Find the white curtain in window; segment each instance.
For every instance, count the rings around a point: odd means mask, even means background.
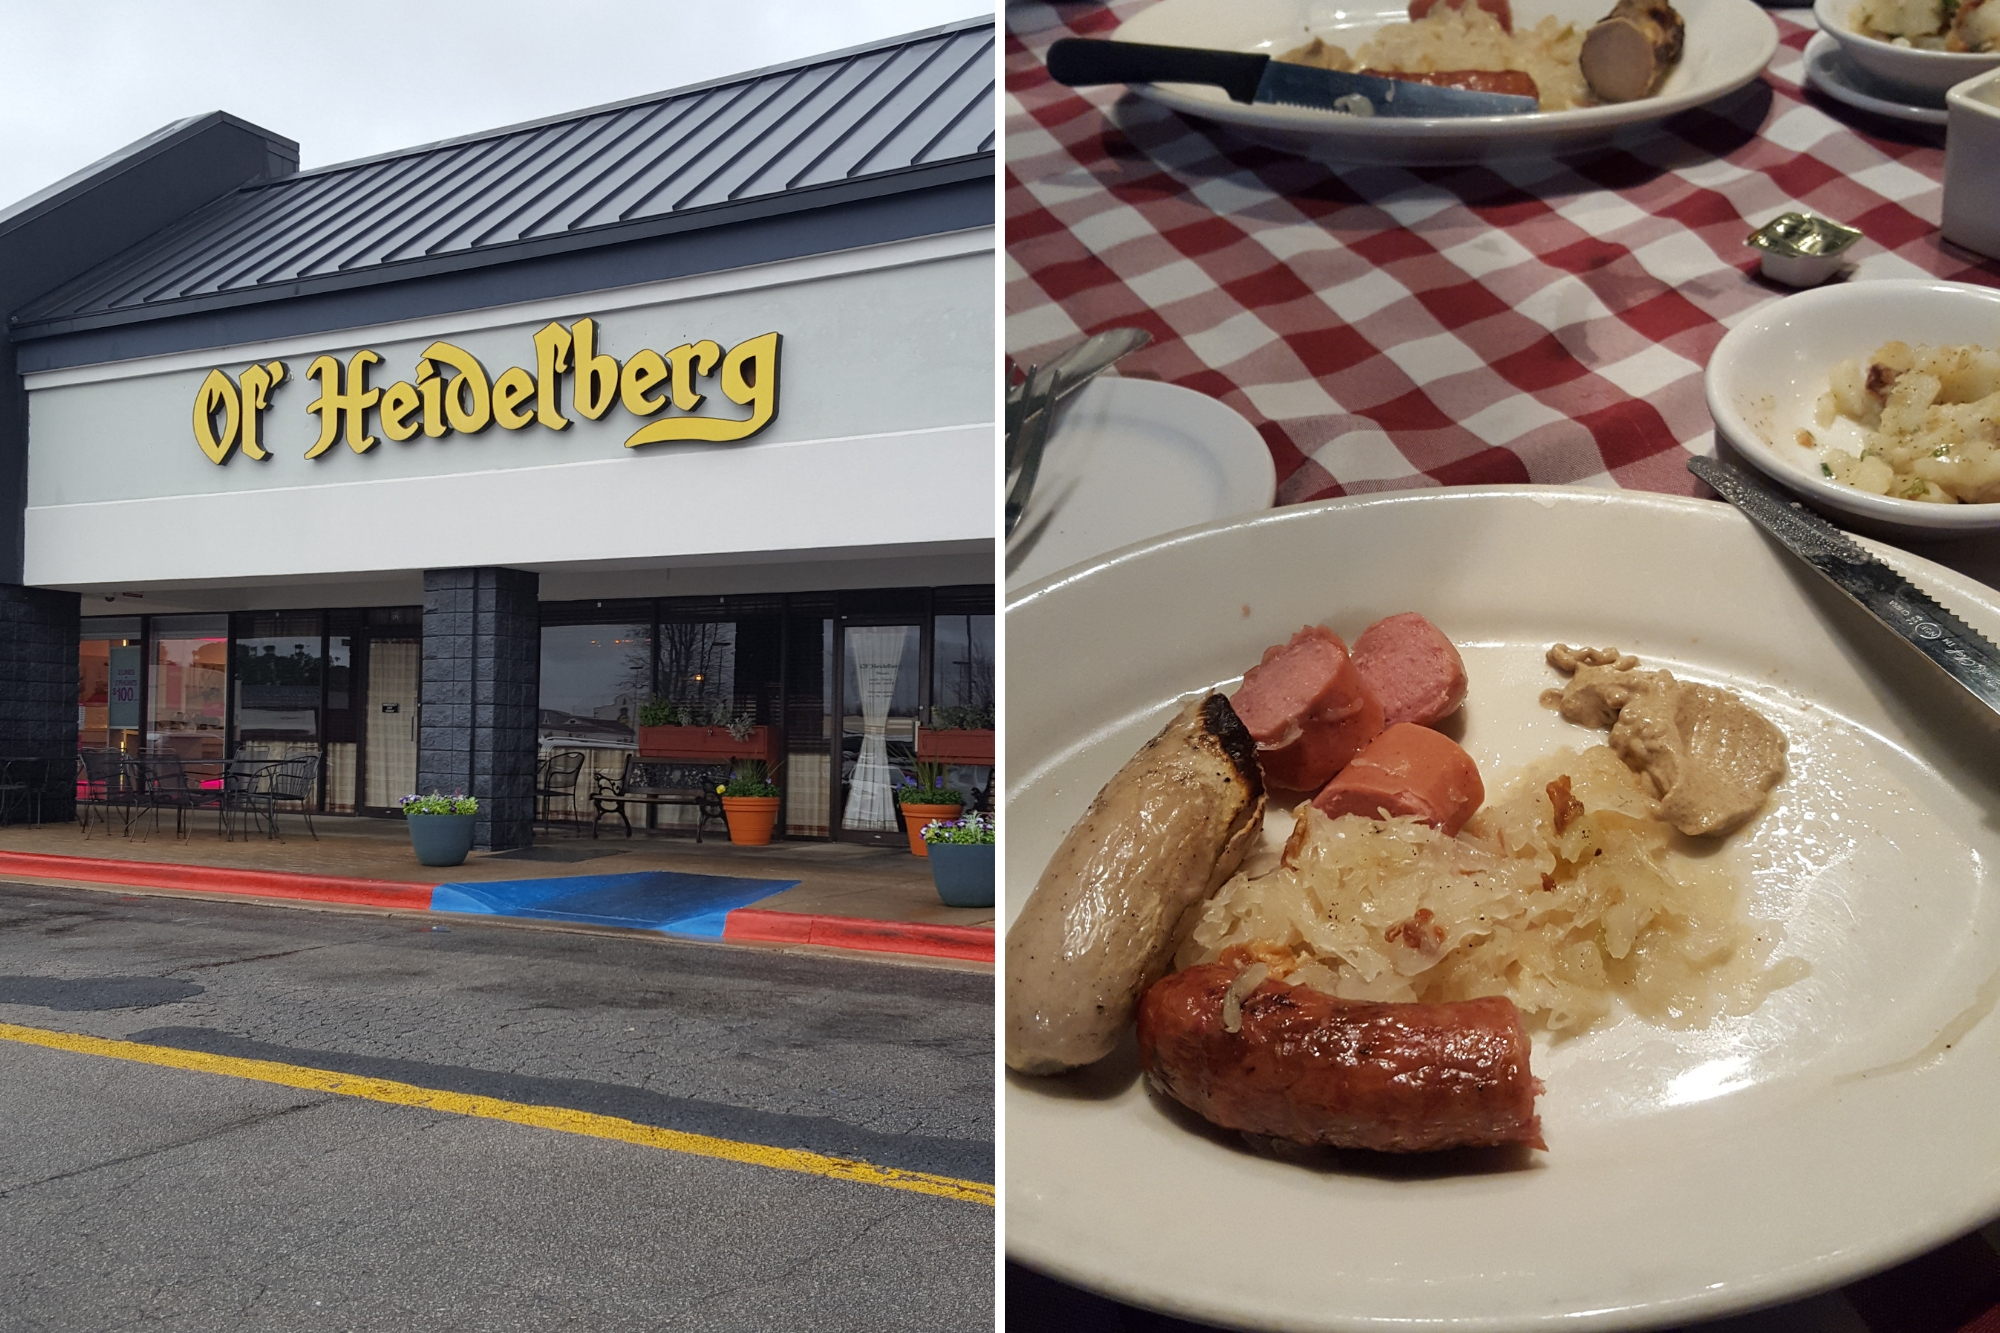
[[[854,663],[863,723],[862,744],[853,774],[841,823],[846,829],[894,831],[900,828],[894,790],[898,775],[887,762],[887,720],[908,635],[913,631],[909,626],[850,627],[846,633],[848,653]]]

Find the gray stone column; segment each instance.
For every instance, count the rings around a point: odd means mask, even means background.
[[[0,584],[0,755],[46,757],[50,781],[42,803],[43,820],[66,820],[74,817],[74,776],[78,743],[78,724],[80,599],[79,594]]]
[[[486,567],[426,571],[424,577],[423,665],[417,789],[420,793],[464,791],[481,802],[473,844],[484,851],[523,847],[532,843],[539,673],[538,576],[532,572]]]

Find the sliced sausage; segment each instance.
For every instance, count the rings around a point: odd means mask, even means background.
[[[1510,0],[1477,0],[1477,7],[1482,8],[1496,17],[1505,31],[1512,33],[1513,27]],[[1411,0],[1408,9],[1408,17],[1413,22],[1420,20],[1440,2],[1451,8],[1464,8],[1466,0]]]
[[[1407,723],[1434,725],[1458,709],[1467,694],[1467,676],[1464,664],[1451,640],[1419,613],[1406,612],[1372,623],[1356,640],[1351,654],[1355,667],[1383,707],[1385,726]]]
[[[1253,741],[1224,696],[1215,694],[1189,705],[1109,781],[1054,855],[1006,939],[1007,1063],[1024,1073],[1047,1074],[1094,1062],[1114,1049],[1143,992],[1167,970],[1173,952],[1208,898],[1236,869],[1261,832],[1266,797]]]
[[[1312,1145],[1403,1152],[1511,1144],[1545,1148],[1534,1104],[1541,1087],[1530,1071],[1530,1043],[1516,1005],[1504,996],[1441,1004],[1355,1002],[1272,978],[1238,990],[1236,1006],[1228,1000],[1245,968],[1240,958],[1222,960],[1173,974],[1149,989],[1138,1011],[1140,1063],[1157,1089],[1220,1127]]]
[[[1353,813],[1371,818],[1412,815],[1453,836],[1484,801],[1483,785],[1473,759],[1451,739],[1427,727],[1404,723],[1388,729],[1349,763],[1316,797],[1313,804],[1330,817]]]
[[[1356,668],[1339,636],[1321,626],[1307,626],[1285,643],[1267,649],[1259,665],[1250,669],[1232,701],[1238,715],[1255,739],[1266,779],[1274,786],[1300,791],[1318,790],[1383,730],[1382,707]]]
[[[1363,68],[1361,74],[1435,86],[1526,97],[1539,100],[1539,89],[1532,76],[1521,70],[1459,70],[1411,72]]]

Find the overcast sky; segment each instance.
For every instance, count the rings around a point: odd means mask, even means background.
[[[0,210],[175,119],[220,109],[299,142],[302,168],[310,168],[680,86],[992,12],[975,0],[417,0],[0,0],[0,42],[8,72],[0,84]]]

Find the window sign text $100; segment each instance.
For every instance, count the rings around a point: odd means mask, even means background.
[[[772,331],[746,340],[725,351],[712,339],[681,345],[664,354],[643,348],[622,362],[598,350],[596,324],[586,317],[567,327],[553,321],[534,334],[535,372],[516,365],[492,379],[475,356],[455,344],[437,340],[424,349],[411,380],[371,388],[368,370],[383,358],[365,347],[342,363],[329,354],[313,359],[305,375],[319,385],[319,394],[304,410],[320,417],[319,437],[303,456],[316,459],[342,438],[354,453],[364,453],[378,443],[370,422],[392,441],[478,433],[494,423],[511,432],[532,424],[558,431],[572,424],[562,411],[561,379],[571,378],[573,410],[594,421],[617,404],[637,419],[653,418],[624,440],[627,447],[667,441],[725,442],[746,439],[767,426],[777,415],[780,335]],[[235,450],[258,462],[270,457],[261,440],[262,415],[289,373],[283,360],[248,366],[233,378],[220,368],[210,371],[197,392],[191,416],[195,440],[210,461],[222,465]],[[751,409],[748,418],[694,413],[709,395],[697,385],[712,379],[728,402]]]

